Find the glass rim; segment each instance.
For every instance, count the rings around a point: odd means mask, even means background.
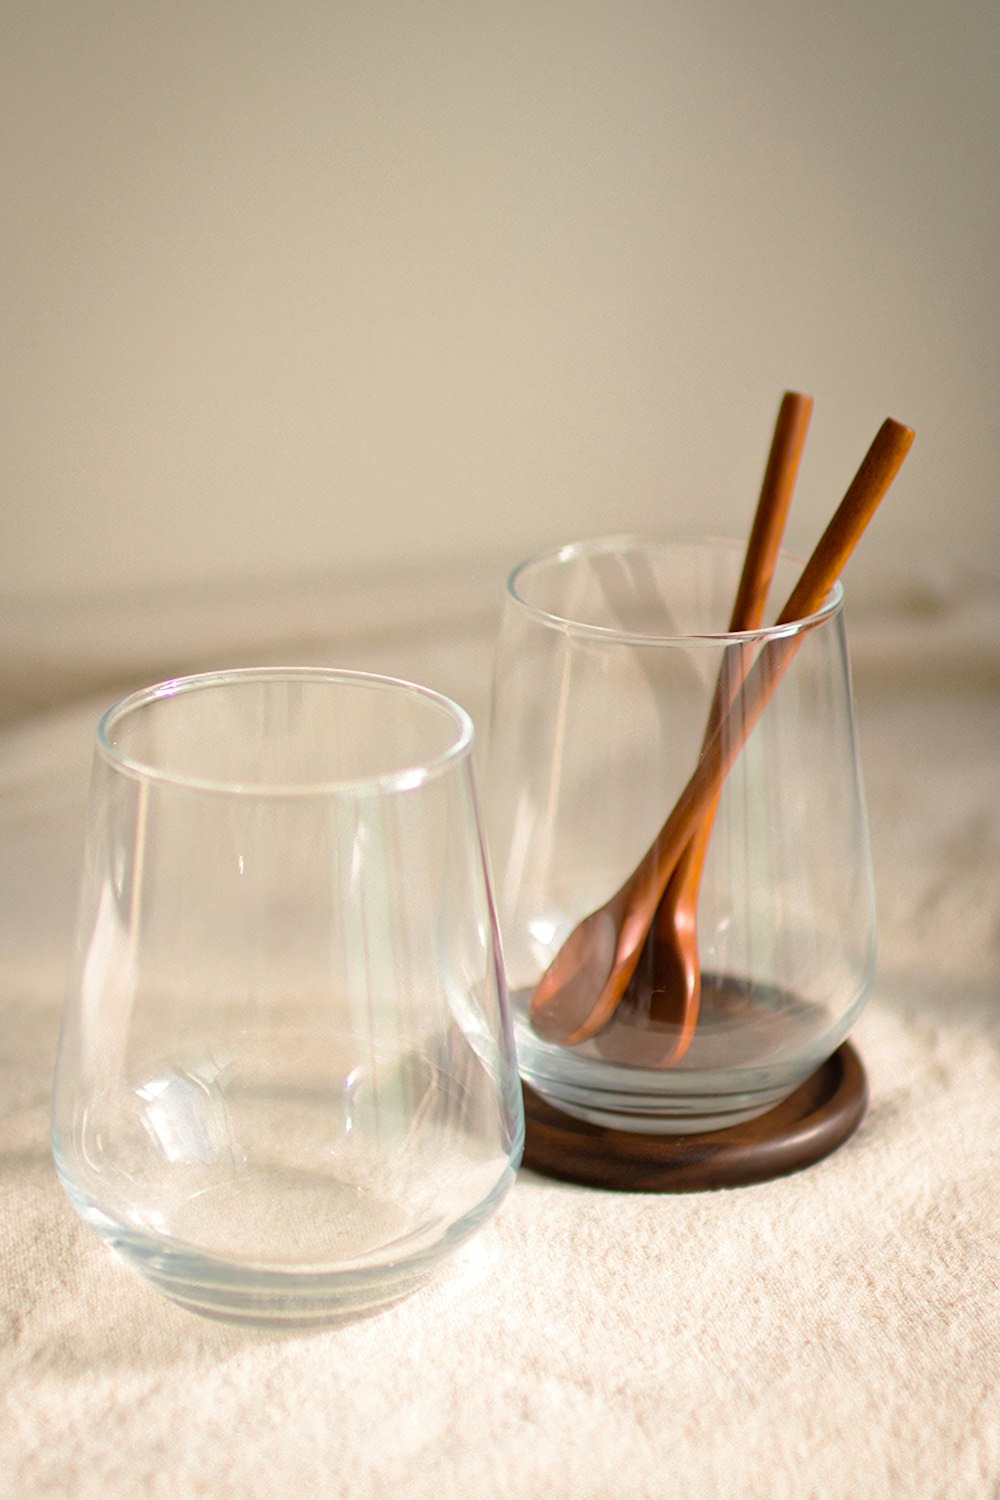
[[[234,797],[319,798],[340,794],[353,795],[413,791],[442,774],[453,765],[468,758],[475,738],[472,716],[455,701],[436,690],[402,678],[360,670],[321,667],[267,666],[245,667],[187,674],[161,681],[129,693],[112,704],[99,718],[95,734],[96,753],[115,771],[138,781]],[[371,687],[420,698],[442,710],[451,719],[456,732],[444,749],[427,758],[383,772],[303,782],[241,782],[176,773],[129,754],[113,743],[110,736],[116,724],[154,702],[213,688],[264,681],[324,683]]]
[[[637,533],[621,533],[588,538],[543,550],[523,560],[507,576],[506,595],[522,610],[544,624],[581,636],[632,645],[762,643],[805,633],[842,610],[844,595],[842,581],[835,581],[820,608],[810,614],[783,624],[773,624],[742,631],[640,632],[582,621],[532,603],[519,592],[520,579],[531,569],[600,554],[608,554],[640,548],[670,550],[701,549],[745,552],[746,543],[734,538],[710,535],[671,538],[650,536]],[[780,560],[803,566],[806,560],[799,555],[782,548],[778,555]]]

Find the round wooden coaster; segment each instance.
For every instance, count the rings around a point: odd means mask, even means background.
[[[787,1099],[754,1120],[720,1131],[683,1135],[659,1136],[602,1128],[561,1113],[523,1084],[526,1120],[525,1168],[577,1184],[612,1190],[659,1192],[682,1192],[748,1185],[788,1174],[824,1158],[850,1137],[864,1116],[868,1100],[867,1080],[861,1060],[851,1044],[847,1041]]]

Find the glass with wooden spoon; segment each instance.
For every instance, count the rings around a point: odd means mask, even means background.
[[[808,566],[783,554],[774,563],[771,595],[779,604],[754,628],[733,630],[733,604],[747,559],[740,543],[609,538],[566,547],[523,564],[510,579],[498,647],[485,782],[490,840],[522,1078],[561,1113],[612,1129],[668,1135],[720,1130],[765,1113],[807,1079],[847,1036],[868,995],[875,968],[875,919],[870,852],[855,732],[840,567],[895,473],[913,433],[888,423]],[[671,877],[696,856],[704,862],[683,909],[695,955],[680,978],[664,979],[664,963],[678,963],[678,904],[671,902]],[[665,912],[675,931],[666,945],[656,937]],[[711,835],[693,848],[707,817]]]

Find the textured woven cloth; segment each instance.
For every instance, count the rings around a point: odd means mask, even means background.
[[[875,625],[852,638],[880,911],[880,969],[873,997],[853,1036],[868,1073],[872,1104],[859,1132],[832,1157],[796,1175],[750,1188],[675,1196],[594,1192],[522,1173],[498,1214],[423,1290],[381,1314],[308,1336],[268,1335],[214,1324],[174,1308],[143,1284],[75,1220],[56,1183],[48,1146],[48,1099],[78,870],[93,722],[108,696],[92,672],[95,699],[12,719],[0,740],[0,1470],[0,1493],[14,1497],[383,1497],[580,1497],[763,1497],[767,1500],[1000,1497],[1000,635],[954,663],[918,649],[934,622]],[[323,638],[308,621],[262,640],[259,611],[236,652],[232,619],[217,633],[206,616],[199,642],[109,664],[115,686],[176,668],[292,656],[417,676],[484,712],[493,611],[471,611],[465,624]]]

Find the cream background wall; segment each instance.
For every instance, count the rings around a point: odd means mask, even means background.
[[[885,414],[917,427],[918,444],[851,572],[856,592],[871,595],[882,582],[933,593],[942,579],[991,580],[1000,568],[998,198],[1000,12],[993,0],[843,0],[839,4],[640,0],[365,0],[211,0],[4,0],[0,52],[3,260],[0,282],[0,585],[9,607],[111,591],[404,570],[486,556],[508,563],[547,543],[614,529],[746,531],[780,390],[811,390],[818,402],[789,540],[808,549]]]

